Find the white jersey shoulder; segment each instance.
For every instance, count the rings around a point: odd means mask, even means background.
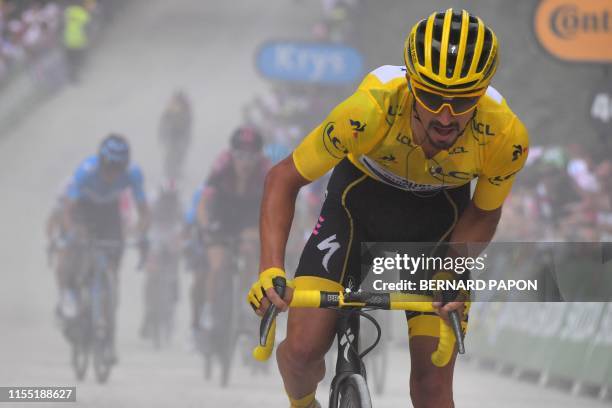
[[[490,86],[488,86],[486,93],[486,95],[495,101],[496,103],[501,104],[504,98],[503,97],[500,92],[495,89],[494,87]]]
[[[377,77],[379,81],[383,84],[385,84],[397,78],[405,77],[406,73],[406,67],[402,66],[384,65],[372,71],[371,74]]]

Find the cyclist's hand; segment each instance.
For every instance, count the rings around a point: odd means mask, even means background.
[[[291,300],[293,293],[294,283],[290,280],[286,280],[286,290],[283,298],[281,299],[274,289],[272,281],[275,277],[281,277],[286,278],[285,272],[279,268],[273,267],[265,270],[259,275],[259,279],[252,285],[247,297],[248,302],[258,315],[262,316],[272,302],[280,311],[286,311]]]
[[[451,300],[448,301],[449,293],[444,293],[441,291],[436,291],[434,294],[434,301],[432,305],[436,309],[436,313],[448,324],[450,325],[449,318],[449,313],[456,310],[459,314],[460,321],[462,322],[465,308],[465,304],[468,299],[468,294],[463,291],[450,295]],[[453,275],[447,272],[440,272],[434,275],[433,279],[446,280],[450,280],[455,279]]]
[[[458,311],[459,315],[460,321],[463,321],[464,317],[465,303],[467,299],[463,293],[460,293],[453,301],[445,303],[442,301],[441,296],[435,295],[433,305],[435,309],[436,307],[436,312],[446,323],[450,325],[449,318],[449,313],[454,310]]]

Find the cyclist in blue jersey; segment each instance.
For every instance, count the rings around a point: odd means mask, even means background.
[[[128,141],[122,136],[112,133],[102,141],[97,154],[86,158],[78,167],[68,188],[63,220],[65,230],[69,232],[70,241],[76,244],[80,241],[86,239],[105,240],[117,242],[117,246],[109,250],[109,271],[114,281],[114,286],[117,290],[117,273],[122,255],[124,238],[119,202],[122,192],[129,189],[137,205],[138,218],[137,231],[141,259],[149,246],[146,236],[150,221],[150,212],[143,186],[143,176],[139,166],[130,163],[130,147]],[[63,296],[74,298],[73,292],[68,289]],[[78,245],[73,245],[72,249],[78,253]]]

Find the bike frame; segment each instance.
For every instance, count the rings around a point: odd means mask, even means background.
[[[359,353],[360,314],[356,313],[350,313],[351,309],[347,309],[339,318],[336,325],[336,336],[337,350],[336,373],[331,383],[329,401],[329,407],[338,407],[339,399],[340,386],[347,377],[353,374],[359,374],[366,379],[366,372],[365,367]]]

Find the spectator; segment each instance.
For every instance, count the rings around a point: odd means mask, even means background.
[[[93,7],[92,2],[86,1],[82,6],[80,1],[76,1],[64,10],[64,25],[63,42],[68,65],[69,77],[73,83],[79,82],[80,73],[89,45],[89,41],[87,27],[90,22],[91,18],[90,12]]]

